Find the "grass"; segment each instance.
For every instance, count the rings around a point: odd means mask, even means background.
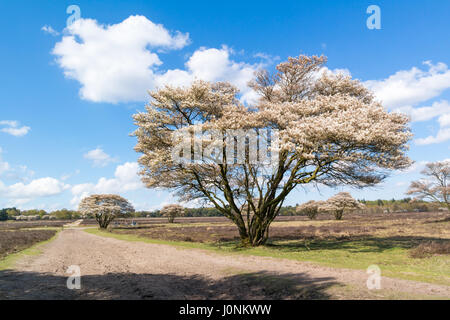
[[[363,290],[359,289],[354,285],[348,284],[343,285],[335,285],[328,289],[328,293],[332,295],[336,299],[347,299],[370,300],[448,300],[448,297],[442,296],[430,295],[405,292],[384,289],[374,290]],[[355,292],[357,293],[356,298],[355,297]]]
[[[419,260],[410,258],[408,248],[396,247],[391,241],[380,238],[374,238],[370,240],[337,242],[323,241],[316,241],[308,243],[293,240],[274,242],[270,246],[246,249],[242,253],[261,256],[265,256],[312,262],[331,267],[339,268],[358,269],[366,270],[369,266],[374,264],[380,267],[382,275],[390,277],[432,283],[450,285],[450,257],[442,255]]]
[[[59,232],[60,231],[57,231],[54,236],[47,240],[36,243],[28,248],[25,249],[15,253],[7,255],[7,256],[0,260],[0,271],[14,268],[15,264],[20,260],[28,256],[33,256],[38,255],[42,253],[42,249],[41,251],[42,246],[54,240],[57,236]]]
[[[367,270],[368,266],[375,264],[380,267],[383,276],[446,285],[450,285],[450,255],[437,255],[422,259],[414,259],[409,256],[409,248],[402,239],[374,237],[368,239],[345,241],[321,240],[305,241],[293,240],[273,241],[265,246],[253,248],[238,248],[236,242],[214,243],[203,243],[179,241],[172,241],[146,238],[130,234],[120,234],[94,229],[89,229],[84,231],[94,234],[129,241],[137,241],[149,243],[173,245],[185,248],[193,248],[211,250],[223,254],[242,254],[310,262],[329,267]]]

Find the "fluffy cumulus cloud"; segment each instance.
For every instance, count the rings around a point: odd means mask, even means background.
[[[186,86],[194,80],[202,80],[214,82],[217,81],[227,81],[235,85],[241,91],[241,101],[248,103],[254,102],[257,97],[255,92],[247,86],[248,82],[254,78],[254,74],[257,69],[263,66],[263,64],[248,64],[231,60],[232,50],[224,45],[221,49],[213,48],[201,48],[194,52],[185,65],[185,70],[178,69],[170,70],[157,77],[156,82],[158,86],[162,86],[166,84],[177,86]]]
[[[0,178],[6,178],[7,181],[11,180],[15,182],[8,185],[4,182],[0,180],[0,200],[7,201],[8,206],[18,206],[30,202],[31,200],[58,195],[69,189],[71,186],[59,180],[51,177],[47,177],[36,179],[32,179],[34,172],[30,170],[25,166],[10,165],[8,162],[4,161],[2,156],[3,150],[0,146]]]
[[[154,23],[143,16],[131,16],[120,23],[112,25],[102,25],[91,19],[80,19],[66,29],[63,38],[55,46],[52,52],[59,66],[64,70],[64,74],[69,78],[77,80],[81,85],[80,94],[81,98],[95,102],[106,102],[113,103],[137,101],[144,101],[148,99],[147,91],[167,84],[177,86],[189,85],[193,80],[220,81],[229,81],[241,90],[241,101],[246,102],[253,102],[256,98],[256,94],[246,85],[252,78],[257,68],[271,63],[277,59],[260,53],[254,56],[264,62],[253,64],[234,61],[231,57],[233,51],[225,46],[221,48],[199,48],[188,59],[183,69],[165,69],[158,53],[165,51],[184,48],[189,42],[189,34],[179,32],[171,33],[161,25]]]
[[[374,91],[377,98],[382,101],[385,106],[394,111],[404,113],[410,116],[412,122],[427,121],[437,118],[440,127],[435,136],[431,135],[424,138],[419,138],[415,140],[415,144],[422,145],[440,143],[450,140],[450,129],[448,126],[450,115],[450,103],[446,100],[436,101],[428,105],[419,105],[425,102],[439,97],[444,91],[450,88],[450,71],[445,63],[438,63],[434,64],[429,61],[424,62],[425,69],[414,67],[409,70],[399,71],[383,80],[376,80],[366,81],[365,85],[369,88]]]
[[[89,160],[92,161],[94,167],[104,167],[111,163],[116,161],[116,159],[115,159],[106,153],[100,148],[96,148],[96,149],[90,151],[84,154],[84,158]]]
[[[424,145],[441,143],[450,140],[450,127],[446,128],[440,128],[435,137],[431,135],[425,138],[419,138],[415,140],[415,143],[419,145]]]
[[[435,136],[431,135],[424,138],[419,138],[415,140],[416,144],[420,145],[435,144],[445,142],[450,140],[450,104],[446,101],[438,104],[442,110],[442,112],[435,112],[434,115],[439,115],[438,122],[440,126],[439,130]],[[431,109],[429,114],[433,114]]]
[[[318,71],[316,76],[318,80],[324,73],[328,74],[330,73],[335,75],[352,76],[352,75],[349,69],[345,68],[341,68],[329,69],[328,67],[324,66]]]
[[[73,197],[70,203],[74,206],[78,205],[79,201],[83,198],[91,194],[99,194],[108,193],[121,194],[126,192],[133,191],[143,188],[143,185],[138,175],[139,167],[137,162],[127,162],[116,167],[114,178],[109,179],[101,177],[96,184],[89,183],[74,185],[71,190]]]
[[[450,71],[447,65],[443,63],[432,64],[429,60],[423,63],[429,69],[425,70],[416,67],[406,70],[399,71],[385,79],[381,80],[376,80],[366,81],[365,85],[374,91],[377,98],[381,100],[386,107],[393,108],[418,105],[416,104],[427,101],[438,96],[445,90],[450,88]]]
[[[26,135],[31,129],[30,127],[26,126],[20,126],[19,122],[18,121],[8,120],[3,120],[1,121],[0,122],[0,131],[14,136],[19,137]]]
[[[441,127],[450,127],[450,109],[450,105],[448,105],[448,109],[449,113],[443,115],[439,117],[438,122],[439,122]]]
[[[142,16],[131,16],[122,22],[114,25],[102,25],[91,19],[79,19],[65,30],[66,34],[55,46],[52,53],[57,57],[57,62],[67,77],[77,80],[81,85],[80,95],[84,99],[96,102],[109,102],[114,103],[126,101],[141,101],[146,99],[146,90],[153,87],[155,77],[154,68],[163,64],[154,50],[162,49],[166,50],[182,48],[189,42],[189,35],[177,32],[172,34],[160,24],[156,24]]]
[[[428,106],[417,107],[415,108],[411,106],[406,106],[394,109],[395,111],[404,113],[410,116],[412,121],[414,122],[427,121],[450,112],[450,103],[445,100],[435,102]]]
[[[7,197],[23,199],[27,199],[39,197],[43,197],[56,195],[61,193],[66,190],[71,186],[65,184],[54,178],[47,177],[43,178],[34,180],[27,184],[21,183],[17,183],[7,187],[6,194]]]
[[[16,183],[8,186],[0,181],[0,197],[11,201],[15,204],[24,204],[32,200],[37,198],[48,197],[58,195],[62,193],[66,190],[70,188],[70,185],[65,184],[57,179],[49,177],[44,178],[36,179],[28,183]]]

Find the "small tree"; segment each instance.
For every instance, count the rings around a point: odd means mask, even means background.
[[[310,220],[316,219],[317,215],[319,211],[319,207],[323,207],[323,202],[321,201],[317,201],[311,200],[299,206],[297,206],[296,211],[297,213],[306,215]]]
[[[6,209],[6,211],[8,215],[8,219],[13,220],[15,220],[15,217],[19,215],[20,215],[20,210],[19,210],[15,208],[8,208],[10,209]]]
[[[423,171],[421,172],[426,178],[421,180],[412,182],[407,192],[408,195],[415,195],[418,199],[423,200],[427,199],[445,205],[450,208],[450,188],[449,184],[450,178],[450,160],[446,160],[440,162],[428,163]]]
[[[83,199],[79,205],[79,211],[84,215],[94,215],[101,229],[106,229],[110,223],[115,217],[120,215],[123,216],[135,211],[134,210],[133,206],[125,199],[117,195],[109,194],[104,194],[100,195],[92,195]]]
[[[0,210],[0,221],[6,221],[8,218],[7,209],[4,209]]]
[[[185,212],[185,210],[181,205],[175,204],[171,204],[163,207],[161,211],[162,216],[164,216],[168,218],[169,223],[173,223],[176,217],[184,216]]]
[[[365,206],[353,198],[350,193],[346,192],[340,192],[326,201],[319,209],[320,210],[329,211],[333,212],[336,220],[341,220],[343,215],[344,211],[352,211],[358,209],[363,209]]]

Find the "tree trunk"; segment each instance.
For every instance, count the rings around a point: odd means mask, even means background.
[[[96,219],[99,224],[99,227],[102,229],[107,229],[107,228],[112,220],[113,220],[115,216],[114,215],[106,214],[102,213],[104,214],[96,215]]]
[[[265,245],[269,237],[269,229],[270,225],[279,212],[278,202],[276,205],[266,206],[262,205],[256,208],[257,213],[250,213],[248,209],[237,212],[233,211],[227,218],[234,222],[238,228],[239,234],[241,241],[241,246],[248,247],[256,247],[261,245]]]
[[[254,247],[266,244],[269,234],[269,225],[266,225],[262,223],[258,223],[257,226],[254,227],[250,233],[249,240],[250,238],[250,245]]]
[[[240,228],[238,224],[241,240],[242,245],[246,246],[250,246],[254,247],[266,244],[269,237],[269,230],[270,224],[272,219],[268,219],[269,215],[260,215],[266,218],[260,219],[256,216],[253,216],[249,223],[248,228],[246,228],[245,224]]]
[[[336,210],[335,213],[335,219],[337,220],[341,220],[343,215],[343,210]]]
[[[249,234],[246,227],[244,221],[239,219],[234,221],[238,228],[239,233],[241,240],[241,245],[244,246],[250,246],[251,244],[250,237],[249,239]]]

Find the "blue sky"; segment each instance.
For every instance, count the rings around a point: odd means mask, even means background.
[[[0,207],[15,206],[22,208],[75,208],[80,198],[92,192],[108,192],[119,193],[130,199],[138,209],[152,209],[174,201],[168,192],[143,189],[136,174],[138,154],[134,153],[135,138],[128,136],[134,130],[131,115],[144,109],[146,90],[165,83],[186,84],[194,78],[231,81],[241,89],[247,102],[251,102],[252,93],[244,84],[253,71],[262,66],[272,70],[278,62],[299,54],[325,54],[328,58],[327,68],[335,72],[347,72],[371,88],[388,109],[411,114],[414,137],[409,155],[416,163],[408,172],[396,172],[378,188],[352,192],[355,197],[369,199],[403,197],[409,182],[419,177],[420,170],[427,161],[450,159],[450,40],[449,1],[241,1],[151,1],[0,1],[0,35],[3,43],[0,53]],[[324,199],[338,190],[308,188],[295,191],[288,199],[288,204],[300,203],[308,199]],[[381,10],[381,30],[369,30],[366,25],[368,5],[378,5]],[[82,18],[67,29],[68,5],[78,5]]]

